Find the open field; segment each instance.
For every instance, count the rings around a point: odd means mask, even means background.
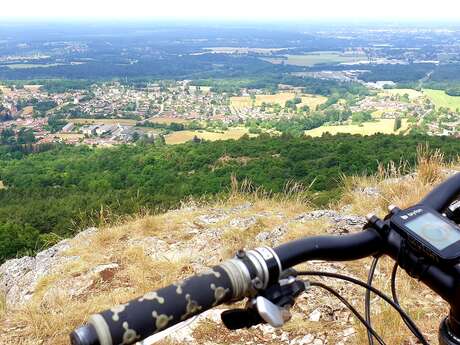
[[[9,87],[2,85],[0,85],[0,92],[6,93],[7,92],[11,91]]]
[[[366,60],[366,56],[361,54],[344,54],[340,52],[328,51],[321,51],[300,55],[288,55],[284,58],[264,58],[264,60],[272,63],[277,64],[284,63],[288,65],[302,66],[307,67],[319,64],[324,64],[353,63],[361,61]]]
[[[85,137],[85,135],[84,134],[76,133],[55,133],[54,136],[64,140],[70,140],[81,139]]]
[[[0,67],[6,67],[10,69],[21,69],[40,68],[44,68],[53,67],[61,65],[65,65],[63,64],[9,64],[5,65],[1,65]]]
[[[149,117],[148,121],[153,123],[164,124],[178,123],[185,124],[190,122],[190,120],[172,117],[161,117],[155,116],[150,118]]]
[[[20,113],[21,116],[32,116],[34,112],[34,107],[32,106],[27,106],[23,108]]]
[[[5,189],[5,187],[2,181],[0,179],[0,190],[3,189]]]
[[[249,53],[264,54],[270,54],[274,52],[278,52],[286,49],[288,48],[260,48],[240,47],[211,47],[207,48],[202,49],[208,52],[224,54],[245,54]]]
[[[381,119],[374,122],[365,122],[362,126],[356,125],[352,125],[323,126],[311,130],[305,131],[305,134],[313,137],[317,137],[327,132],[333,135],[340,133],[344,133],[366,135],[370,135],[378,133],[391,134],[395,134],[394,129],[394,119]],[[404,130],[408,129],[408,123],[406,119],[402,119],[402,127],[397,133]]]
[[[256,95],[255,104],[257,106],[261,106],[263,102],[267,103],[278,104],[284,107],[286,101],[294,99],[297,95],[292,92],[283,92],[272,95]],[[327,98],[323,96],[307,94],[301,95],[302,103],[298,106],[308,105],[311,109],[315,109],[317,105],[322,104],[326,102]],[[240,97],[230,97],[231,106],[237,109],[250,108],[252,104],[252,99],[248,96],[244,96]]]
[[[297,106],[300,107],[307,105],[311,110],[315,110],[317,106],[322,104],[326,102],[327,101],[327,97],[322,96],[318,95],[304,94],[301,96],[302,102]]]
[[[164,137],[167,144],[178,144],[186,142],[192,140],[196,136],[201,139],[212,141],[221,140],[235,139],[236,140],[242,137],[243,135],[248,134],[248,129],[243,127],[232,127],[223,133],[219,133],[209,132],[201,130],[189,130],[174,132]]]
[[[74,118],[72,119],[68,119],[69,122],[72,122],[78,124],[104,124],[111,125],[115,124],[126,125],[134,126],[138,122],[137,120],[127,119],[96,119],[78,118]]]
[[[44,85],[30,84],[26,84],[25,86],[24,84],[24,89],[33,91],[37,91]]]
[[[389,95],[401,95],[408,94],[410,100],[416,99],[420,97],[423,97],[423,93],[420,91],[419,91],[412,89],[387,89],[383,91],[382,94]]]
[[[452,96],[448,95],[442,90],[423,89],[423,93],[428,96],[435,105],[437,107],[442,107],[449,108],[452,110],[460,109],[460,96]]]
[[[23,63],[25,64],[20,63],[6,64],[0,65],[0,67],[5,67],[14,70],[21,69],[42,68],[46,68],[59,66],[78,65],[85,64],[85,62],[72,62],[68,63],[59,63],[43,64]]]

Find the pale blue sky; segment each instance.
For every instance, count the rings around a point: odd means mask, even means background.
[[[357,18],[396,18],[419,19],[458,19],[460,25],[460,0],[322,0],[228,0],[224,1],[218,0],[79,0],[75,1],[55,0],[11,0],[2,2],[0,9],[0,16],[9,17],[20,17],[39,18],[46,17],[125,17],[175,17],[217,19],[271,19],[336,18],[352,19]]]

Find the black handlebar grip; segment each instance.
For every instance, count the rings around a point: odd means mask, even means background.
[[[460,193],[460,173],[457,173],[438,185],[424,197],[420,203],[421,204],[432,208],[439,212],[443,212],[449,205]]]
[[[121,305],[91,316],[88,325],[74,331],[71,336],[72,344],[77,345],[128,345],[142,340],[152,335],[213,307],[231,300],[233,296],[233,288],[230,277],[221,266],[216,266],[208,271],[156,291],[148,293],[141,297]],[[93,336],[96,332],[97,337]]]

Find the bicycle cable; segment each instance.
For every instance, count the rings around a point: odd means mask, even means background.
[[[372,327],[363,317],[351,304],[351,303],[342,296],[337,291],[330,287],[326,285],[319,282],[310,281],[310,286],[315,286],[320,287],[324,289],[339,299],[355,316],[366,328],[371,337],[375,337],[380,345],[386,345],[383,340]]]
[[[351,283],[355,284],[370,290],[372,292],[377,295],[393,307],[397,311],[399,312],[400,316],[408,322],[412,327],[408,330],[412,331],[415,330],[418,332],[413,332],[414,336],[424,345],[430,345],[418,329],[414,322],[406,312],[397,304],[393,300],[383,293],[377,289],[357,279],[336,273],[325,272],[317,271],[298,271],[296,275],[303,276],[320,276],[333,278],[347,281]]]
[[[393,301],[398,305],[400,306],[400,304],[397,296],[396,285],[396,277],[398,266],[399,266],[397,262],[396,262],[393,267],[392,273],[391,276],[391,289]],[[412,326],[408,324],[404,318],[403,319],[403,320],[407,327],[413,332],[415,331],[411,328]],[[417,329],[418,332],[421,332],[419,331],[421,330]]]
[[[371,291],[368,289],[366,289],[365,296],[365,318],[369,325],[371,326],[371,320],[370,301],[370,297]],[[370,286],[372,286],[373,279],[377,265],[380,256],[376,256],[373,260],[371,266],[369,270],[367,284]],[[374,345],[373,337],[368,328],[367,330],[367,334],[369,345]]]

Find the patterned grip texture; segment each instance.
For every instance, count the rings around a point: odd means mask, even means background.
[[[143,296],[127,303],[110,309],[91,317],[90,321],[96,329],[101,345],[128,345],[144,339],[151,335],[174,325],[206,310],[228,301],[232,298],[232,284],[227,274],[221,267],[217,266],[208,271]]]

